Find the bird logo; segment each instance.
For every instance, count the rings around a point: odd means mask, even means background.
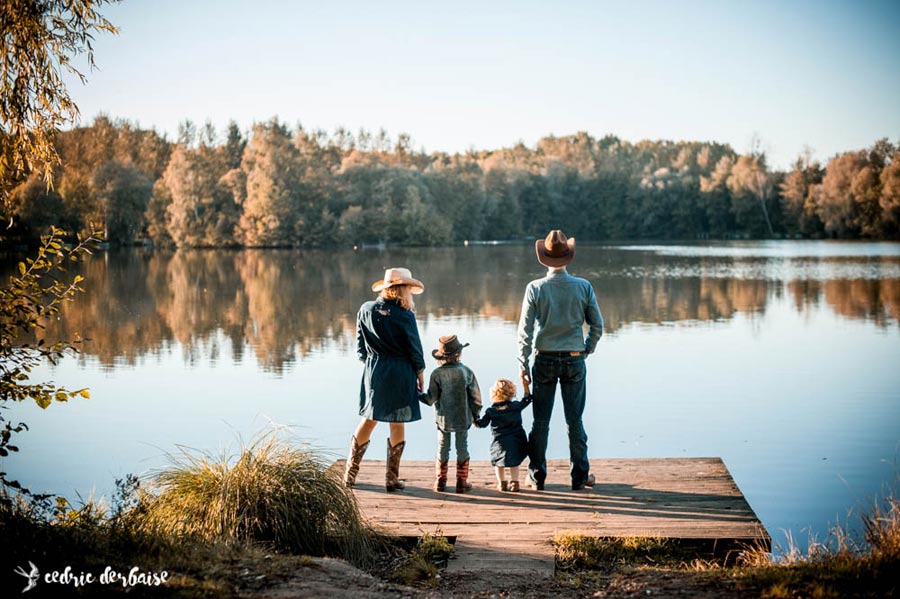
[[[34,588],[37,584],[39,577],[39,571],[36,565],[29,561],[29,564],[31,568],[30,572],[26,572],[22,567],[17,567],[14,572],[21,575],[26,578],[27,578],[28,582],[27,586],[23,589],[22,594]]]

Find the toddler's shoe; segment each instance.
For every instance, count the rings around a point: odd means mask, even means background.
[[[507,492],[509,489],[508,485],[508,481],[499,481],[498,484],[498,491],[505,492]]]
[[[520,488],[519,483],[519,481],[510,481],[508,485],[508,488],[509,492],[519,492]]]

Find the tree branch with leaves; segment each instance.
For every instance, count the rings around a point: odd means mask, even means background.
[[[117,33],[117,28],[98,13],[98,7],[117,0],[1,0],[0,5],[0,116],[0,200],[7,217],[10,213],[9,194],[12,186],[32,172],[41,170],[49,189],[52,185],[53,169],[60,163],[53,138],[60,127],[77,119],[79,112],[63,81],[64,71],[74,75],[84,84],[86,77],[72,62],[83,55],[92,70],[95,66],[93,52],[94,33],[100,32]]]
[[[80,285],[84,278],[80,275],[69,276],[67,267],[91,252],[91,246],[98,240],[93,236],[81,239],[74,245],[67,245],[63,242],[64,232],[53,227],[50,234],[42,237],[36,256],[18,263],[18,271],[10,276],[8,284],[0,289],[0,457],[6,457],[19,448],[11,443],[14,434],[27,430],[26,423],[9,421],[3,414],[12,404],[32,400],[43,409],[55,402],[63,402],[77,397],[90,398],[89,390],[83,388],[71,390],[51,382],[36,382],[31,380],[29,373],[45,361],[55,364],[67,354],[77,353],[77,347],[66,341],[49,341],[42,335],[47,321],[57,315],[65,302],[70,301],[83,290]],[[29,493],[18,482],[7,480],[5,472],[0,472],[0,500],[5,500],[4,490],[11,488]]]

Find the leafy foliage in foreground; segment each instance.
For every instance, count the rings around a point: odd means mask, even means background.
[[[76,397],[90,398],[87,389],[70,390],[51,382],[34,382],[28,375],[45,360],[55,363],[67,353],[76,351],[74,346],[65,341],[49,341],[42,336],[47,321],[57,315],[63,303],[72,300],[76,293],[84,290],[79,286],[83,279],[82,275],[66,278],[66,266],[79,260],[83,255],[91,253],[90,246],[97,239],[91,235],[71,247],[63,243],[64,233],[53,227],[51,234],[43,236],[35,258],[29,258],[19,263],[17,273],[11,276],[7,285],[0,288],[0,410],[7,409],[10,404],[32,399],[42,408],[46,408],[55,401],[63,402]],[[24,422],[12,423],[0,413],[0,459],[19,449],[11,443],[13,435],[27,429]],[[5,472],[0,472],[0,486],[7,486],[27,492],[15,481],[7,481]]]
[[[63,81],[63,71],[75,75],[84,83],[86,78],[74,65],[72,59],[84,55],[90,68],[95,68],[92,44],[97,32],[117,33],[117,29],[96,10],[109,0],[4,0],[0,5],[0,82],[0,199],[6,208],[10,185],[29,172],[43,170],[43,176],[49,185],[52,180],[53,170],[60,162],[53,136],[61,126],[77,119],[79,112]]]

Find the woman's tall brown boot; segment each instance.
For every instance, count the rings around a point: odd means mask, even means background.
[[[433,489],[438,492],[444,492],[446,488],[449,466],[449,461],[442,461],[438,460],[436,463],[436,481]]]
[[[456,492],[459,493],[465,493],[472,489],[472,485],[468,482],[469,468],[469,461],[468,459],[461,463],[457,461],[457,471]]]
[[[344,482],[347,487],[353,487],[355,483],[361,461],[370,442],[368,441],[360,446],[354,434],[351,439],[349,454],[346,462],[344,478]]]
[[[387,492],[392,492],[404,489],[406,485],[399,478],[399,469],[400,461],[405,445],[405,441],[402,441],[392,447],[388,437],[387,444],[386,480],[385,484]]]

